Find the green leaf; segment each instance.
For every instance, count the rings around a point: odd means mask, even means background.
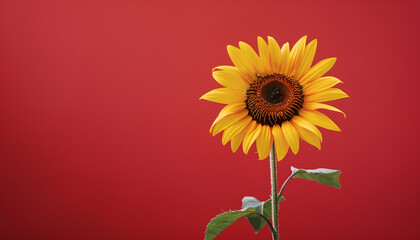
[[[339,180],[339,176],[341,173],[341,171],[321,168],[312,170],[300,169],[296,169],[298,168],[291,167],[293,177],[296,178],[302,178],[308,180],[314,180],[318,182],[319,183],[338,188],[342,188],[341,187]]]
[[[261,202],[254,197],[244,197],[242,200],[243,203],[242,208],[244,209],[248,207],[251,207],[258,213],[269,219],[272,217],[272,208],[271,204],[272,200],[270,199],[264,202]],[[251,216],[247,216],[247,218],[249,222],[254,229],[256,234],[257,233],[268,223],[259,215],[249,215]],[[279,197],[278,202],[285,200],[283,197]]]
[[[249,196],[242,198],[242,209],[247,209],[245,208],[251,207],[258,213],[262,215],[263,213],[263,202],[262,202],[258,200],[254,197],[247,197]],[[251,215],[246,217],[254,229],[256,233],[266,224],[267,224],[263,218],[259,215]]]
[[[262,202],[261,202],[254,197],[251,197],[247,196],[242,199],[242,209],[246,209],[250,207],[251,207],[257,212],[261,214],[263,214],[263,207]]]
[[[267,201],[263,202],[259,201],[254,197],[244,197],[242,200],[242,210],[230,211],[220,214],[213,218],[207,226],[205,240],[213,240],[217,236],[230,225],[238,220],[243,217],[247,217],[248,220],[254,229],[256,233],[264,227],[267,223],[262,216],[266,217],[266,219],[271,218],[271,199]],[[279,198],[279,202],[284,200],[284,197]]]
[[[257,214],[255,210],[251,207],[244,210],[230,211],[220,214],[213,218],[207,226],[205,240],[212,240],[224,230],[233,223],[243,217]]]

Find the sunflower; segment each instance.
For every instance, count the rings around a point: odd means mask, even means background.
[[[263,38],[258,37],[258,55],[251,46],[244,42],[239,42],[239,48],[228,45],[227,50],[234,66],[220,66],[213,69],[213,78],[224,87],[215,89],[203,95],[200,99],[226,104],[213,123],[210,129],[213,136],[223,131],[222,142],[225,146],[230,140],[232,152],[236,152],[242,142],[243,151],[246,155],[255,141],[260,160],[267,158],[274,143],[277,159],[282,160],[290,148],[293,153],[297,154],[299,150],[300,139],[320,149],[322,140],[322,135],[317,126],[334,131],[340,131],[340,128],[328,117],[317,109],[327,109],[345,114],[340,110],[323,102],[335,100],[349,96],[341,90],[333,87],[342,81],[332,76],[324,76],[336,62],[336,58],[327,58],[312,66],[317,44],[316,39],[306,44],[307,37],[303,36],[290,50],[289,43],[285,43],[281,48],[273,37],[268,37],[267,43]]]

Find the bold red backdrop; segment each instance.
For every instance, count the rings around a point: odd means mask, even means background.
[[[258,161],[254,150],[247,156],[240,152],[232,154],[229,147],[222,147],[220,136],[211,137],[207,131],[222,105],[197,100],[201,95],[219,85],[211,78],[211,68],[230,63],[226,50],[226,44],[236,45],[241,40],[256,46],[256,37],[271,35],[281,42],[289,41],[294,43],[303,35],[319,40],[316,61],[333,56],[339,57],[330,74],[345,81],[341,87],[352,97],[333,103],[348,114],[347,120],[337,113],[328,113],[343,128],[341,133],[323,131],[324,139],[321,152],[305,143],[297,156],[289,154],[279,165],[279,180],[283,181],[290,172],[289,167],[313,168],[324,167],[342,170],[342,189],[338,190],[300,179],[292,180],[285,192],[286,200],[280,206],[280,229],[282,239],[420,239],[419,137],[419,41],[420,3],[415,1],[207,1],[154,2],[126,1],[3,1],[0,7],[0,239],[203,239],[205,228],[210,219],[224,210],[240,208],[242,196],[253,195],[263,201],[270,196],[269,161]],[[268,227],[255,236],[246,220],[240,220],[220,235],[219,239],[270,239]]]

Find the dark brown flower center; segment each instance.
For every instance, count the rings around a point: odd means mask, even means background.
[[[256,80],[252,83],[247,91],[247,98],[245,102],[250,116],[260,124],[265,125],[273,126],[277,124],[280,126],[282,122],[291,120],[294,115],[298,115],[299,108],[302,108],[303,102],[303,92],[298,82],[293,78],[280,74],[273,74],[262,77],[258,76]]]

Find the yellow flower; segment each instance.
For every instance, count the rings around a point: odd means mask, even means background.
[[[281,48],[273,37],[268,37],[268,43],[258,36],[258,46],[259,54],[257,54],[251,46],[243,42],[239,42],[239,48],[229,45],[227,50],[234,66],[220,66],[213,69],[213,78],[224,87],[212,90],[199,98],[227,105],[221,111],[210,128],[213,136],[223,131],[222,143],[225,144],[231,141],[231,148],[234,153],[242,143],[244,153],[247,154],[252,144],[256,142],[259,159],[266,159],[274,142],[278,161],[282,160],[290,148],[295,155],[298,151],[300,139],[320,149],[323,136],[316,126],[335,131],[340,131],[339,127],[329,118],[316,109],[325,109],[344,113],[340,110],[323,102],[344,98],[349,96],[341,90],[333,87],[342,81],[332,76],[322,76],[331,69],[337,58],[328,58],[321,61],[311,67],[317,46],[317,39],[306,45],[307,36],[303,36],[290,50],[289,43],[285,43]]]

